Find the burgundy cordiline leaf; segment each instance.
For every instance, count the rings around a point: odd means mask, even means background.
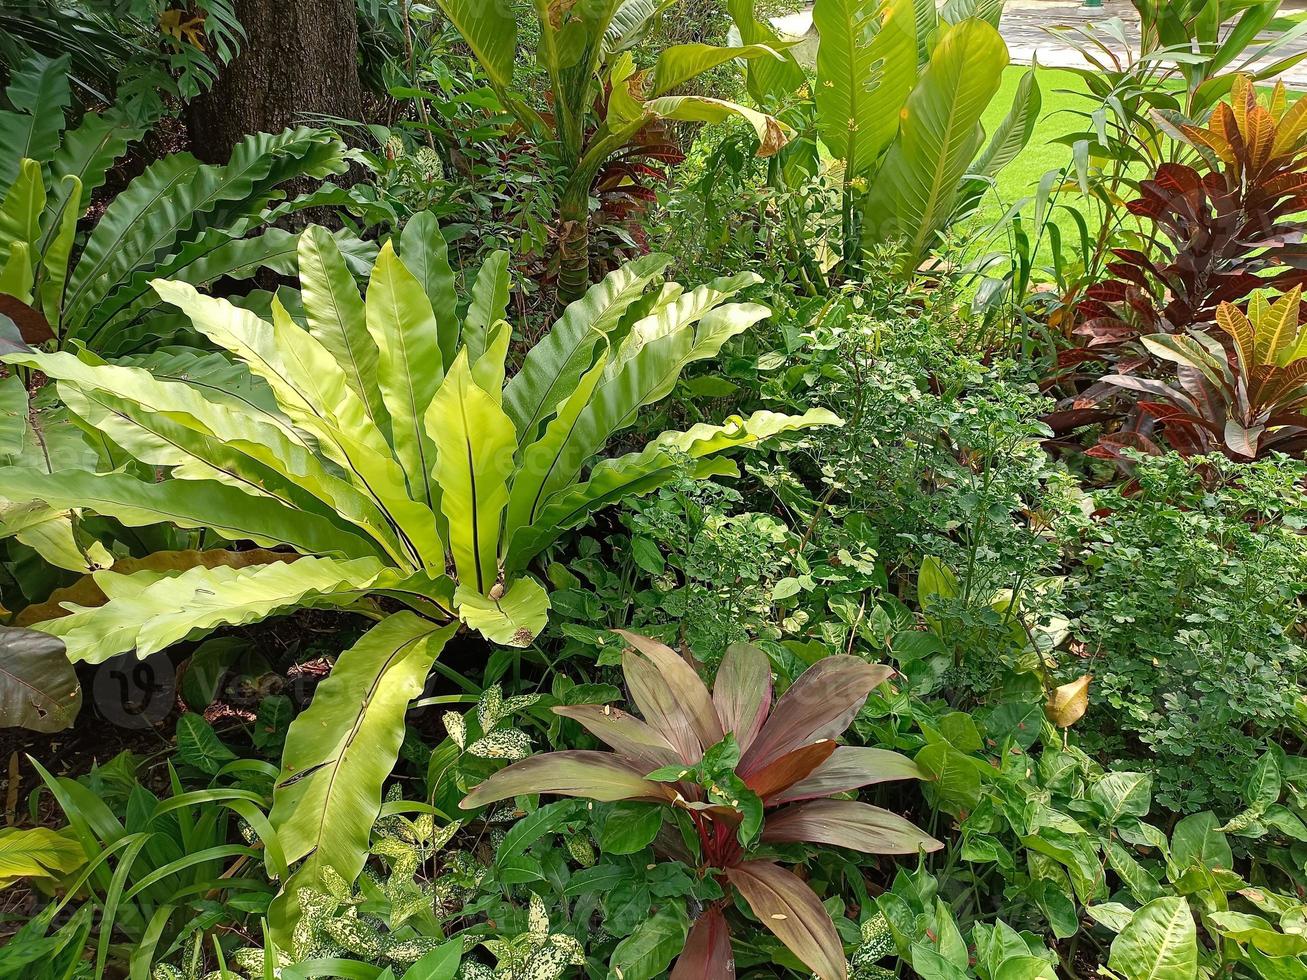
[[[772,682],[770,661],[762,650],[747,644],[732,644],[726,651],[715,678],[712,699],[724,732],[732,732],[742,752],[750,747],[767,718],[772,696]]]
[[[838,746],[833,740],[825,739],[784,754],[778,759],[753,773],[745,779],[745,784],[764,800],[810,776],[830,758]]]
[[[728,923],[718,907],[713,904],[694,922],[684,948],[671,972],[669,980],[733,980],[735,973]]]
[[[616,631],[631,647],[623,654],[623,670],[629,691],[646,722],[660,732],[679,753],[683,763],[694,764],[701,760],[704,748],[722,740],[723,733],[709,692],[693,668],[674,651],[660,643],[627,631]]]
[[[748,751],[742,757],[736,772],[745,778],[789,752],[822,739],[834,739],[845,731],[873,689],[893,674],[892,668],[882,665],[873,665],[851,655],[835,655],[821,660],[804,672],[779,701]]]
[[[883,782],[907,779],[924,779],[928,776],[909,758],[899,753],[877,748],[854,746],[838,746],[829,758],[806,778],[772,795],[764,796],[764,803],[770,806],[830,796],[855,790],[865,786]]]
[[[645,774],[666,766],[681,764],[682,760],[671,744],[657,731],[636,717],[615,707],[594,705],[568,705],[553,708],[556,714],[576,721]]]
[[[818,897],[804,881],[789,871],[769,861],[746,861],[725,870],[727,878],[741,894],[759,920],[822,980],[847,980],[846,965],[842,944],[831,919]]]
[[[786,843],[801,842],[834,845],[874,854],[916,854],[919,850],[938,851],[943,845],[904,818],[889,811],[860,802],[819,799],[788,807],[767,817],[761,838],[765,843]]]
[[[493,774],[473,789],[460,804],[461,809],[472,809],[523,794],[552,794],[587,798],[602,802],[630,800],[670,801],[675,795],[668,786],[644,779],[641,773],[612,753],[580,750],[548,753],[527,758]]]

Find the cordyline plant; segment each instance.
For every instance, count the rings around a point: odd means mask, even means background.
[[[1104,380],[1163,400],[1140,403],[1140,409],[1161,424],[1168,443],[1186,456],[1218,451],[1237,459],[1252,459],[1269,452],[1301,453],[1307,444],[1307,331],[1300,322],[1301,286],[1271,303],[1263,292],[1253,293],[1247,316],[1231,303],[1223,303],[1217,311],[1217,323],[1232,341],[1233,353],[1209,335],[1151,335],[1142,341],[1158,359],[1176,364],[1176,385],[1129,375],[1110,375]]]
[[[727,915],[734,888],[761,922],[823,980],[846,980],[843,945],[820,899],[803,880],[765,855],[766,846],[805,842],[833,845],[875,854],[911,854],[939,849],[943,845],[895,813],[862,802],[831,798],[882,781],[923,777],[913,761],[890,751],[836,744],[873,689],[891,676],[892,669],[847,655],[828,656],[802,674],[773,707],[771,670],[767,656],[755,647],[737,644],[726,651],[711,694],[692,667],[668,646],[630,632],[618,631],[628,644],[621,661],[628,689],[644,720],[608,705],[557,706],[554,711],[581,724],[614,751],[567,750],[530,757],[496,773],[472,790],[460,806],[473,809],[522,794],[557,794],[603,801],[645,801],[665,805],[692,825],[692,836],[660,834],[654,845],[664,856],[695,866],[719,884],[725,893],[696,920],[671,975],[672,980],[697,980],[735,975]]]
[[[113,517],[127,526],[174,525],[265,548],[252,562],[212,561],[212,552],[168,552],[135,563],[131,572],[100,570],[61,595],[48,617],[28,624],[63,640],[70,660],[97,662],[134,649],[141,657],[224,625],[249,623],[298,608],[349,609],[379,621],[336,664],[289,731],[271,817],[289,862],[307,858],[287,896],[329,868],[349,883],[361,870],[381,791],[403,739],[405,711],[460,620],[494,642],[527,646],[546,624],[550,600],[526,566],[565,532],[602,507],[651,490],[681,473],[698,478],[737,472],[721,455],[787,431],[839,421],[824,409],[793,417],[768,412],[660,435],[636,453],[602,459],[609,437],[632,424],[641,408],[670,394],[686,364],[717,355],[723,344],[770,312],[756,305],[724,302],[756,277],[723,278],[689,291],[663,281],[665,256],[648,256],[617,270],[571,305],[508,378],[508,255],[496,252],[479,271],[464,312],[435,217],[423,213],[382,248],[363,298],[331,234],[313,227],[300,238],[298,259],[305,327],[274,300],[272,322],[181,283],[155,281],[155,290],[266,384],[270,397],[245,395],[70,353],[13,352],[3,360],[52,378],[67,409],[114,453],[104,472],[0,466],[0,498]]]
[[[1206,173],[1182,163],[1167,162],[1140,185],[1140,197],[1128,205],[1130,211],[1154,224],[1158,253],[1155,257],[1135,249],[1117,249],[1108,270],[1114,277],[1092,286],[1079,306],[1080,324],[1074,329],[1094,348],[1113,348],[1144,335],[1210,328],[1221,302],[1240,302],[1256,289],[1271,286],[1284,290],[1307,282],[1307,252],[1301,242],[1305,226],[1298,216],[1307,204],[1307,106],[1300,101],[1289,106],[1283,84],[1277,84],[1265,106],[1260,103],[1250,77],[1241,74],[1235,80],[1230,101],[1218,104],[1206,125],[1196,125],[1172,115],[1164,117],[1172,133],[1192,146],[1200,156]]]

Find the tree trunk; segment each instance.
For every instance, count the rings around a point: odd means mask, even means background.
[[[564,306],[580,298],[590,285],[589,208],[589,188],[569,186],[564,192],[559,207],[559,237],[560,267],[557,302],[560,306]]]
[[[221,71],[213,87],[189,105],[187,120],[194,154],[207,162],[226,162],[234,145],[247,135],[258,132],[276,132],[304,122],[304,115],[320,114],[358,120],[362,114],[362,95],[356,60],[358,33],[354,0],[235,0],[235,10],[248,36],[238,58]]]

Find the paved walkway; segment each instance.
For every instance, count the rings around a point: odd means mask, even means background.
[[[1120,18],[1125,27],[1125,34],[1133,46],[1138,44],[1138,19],[1129,0],[1106,0],[1097,8],[1088,7],[1078,0],[1008,0],[1004,9],[1001,32],[1007,42],[1014,63],[1030,64],[1037,54],[1040,65],[1055,67],[1087,67],[1088,63],[1076,49],[1047,29],[1058,26],[1080,26]],[[799,46],[797,53],[801,59],[815,57],[815,34],[810,9],[777,19],[775,23],[779,31],[794,37],[812,37],[812,42]],[[1280,75],[1286,84],[1296,88],[1307,89],[1307,60]],[[1275,53],[1271,61],[1277,61],[1294,53],[1307,51],[1307,33]],[[1281,16],[1289,16],[1307,10],[1307,0],[1288,0],[1281,6]]]

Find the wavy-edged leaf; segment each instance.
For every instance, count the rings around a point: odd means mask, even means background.
[[[124,576],[109,571],[95,572],[95,581],[109,601],[94,607],[70,607],[70,615],[36,624],[36,628],[62,639],[71,660],[97,663],[134,649],[142,658],[189,637],[199,636],[223,625],[239,625],[260,621],[282,610],[299,606],[346,605],[356,601],[384,570],[381,562],[370,558],[347,561],[308,556],[296,562],[247,566],[196,566],[175,576],[147,570]]]
[[[703,980],[707,978],[732,978],[735,973],[729,926],[719,907],[715,904],[708,907],[692,926],[683,950],[671,972],[669,980]]]
[[[933,852],[944,846],[904,818],[887,810],[856,801],[817,799],[790,806],[768,816],[763,829],[762,840],[769,843],[805,842],[845,847],[871,854],[916,854],[920,851]]]
[[[550,605],[548,595],[540,584],[530,577],[523,577],[511,581],[499,599],[483,595],[466,585],[460,585],[453,596],[457,611],[463,622],[480,633],[492,643],[519,648],[528,646],[547,624]]]
[[[808,777],[773,795],[763,798],[768,806],[830,796],[882,782],[909,779],[924,779],[928,776],[913,760],[897,752],[869,747],[837,746],[831,757]]]
[[[384,436],[367,416],[362,400],[353,392],[343,371],[326,349],[285,315],[275,316],[273,325],[226,301],[202,296],[187,284],[158,281],[153,284],[163,299],[181,308],[201,332],[245,362],[252,372],[267,381],[285,415],[316,436],[320,450],[342,466],[358,488],[368,493],[393,520],[420,560],[443,570],[445,550],[431,510],[408,496],[403,472]]]
[[[62,641],[41,631],[0,626],[0,727],[20,727],[44,733],[53,733],[70,728],[82,706],[82,691],[74,669],[68,658]],[[6,877],[4,870],[0,869],[0,878]]]
[[[443,365],[452,364],[457,353],[461,327],[458,317],[454,273],[449,261],[447,243],[441,231],[438,220],[432,212],[422,211],[410,218],[404,227],[400,237],[399,254],[405,265],[422,285],[430,301],[437,324],[438,341]]]
[[[249,540],[264,547],[286,545],[304,554],[337,555],[348,558],[364,558],[376,553],[365,538],[344,530],[320,516],[298,511],[267,497],[257,497],[215,481],[182,481],[146,482],[122,473],[106,474],[69,470],[50,473],[26,467],[0,467],[0,497],[17,501],[40,500],[59,510],[78,508],[115,518],[131,528],[166,522],[185,528],[206,528],[232,541]]]
[[[63,187],[59,196],[64,203],[47,217],[49,224],[47,243],[41,255],[41,279],[39,287],[39,304],[56,337],[61,331],[64,291],[79,218],[82,189],[79,180],[73,176],[67,176],[62,180]]]
[[[521,369],[506,385],[503,404],[514,421],[524,446],[534,443],[539,426],[565,401],[592,363],[596,345],[618,326],[623,316],[654,280],[661,276],[670,261],[670,256],[654,253],[623,265],[593,286],[579,299],[570,304],[550,330],[526,355]]]
[[[485,595],[497,580],[501,521],[509,496],[507,483],[517,445],[514,425],[497,402],[474,382],[468,362],[468,350],[463,347],[427,410],[426,425],[436,446],[434,476],[442,491],[441,506],[448,523],[450,548],[461,583]]]
[[[813,10],[813,22],[821,37],[817,53],[817,79],[813,90],[822,140],[834,156],[844,161],[848,179],[869,175],[898,130],[900,114],[916,79],[917,57],[916,17],[913,0],[817,0]]]
[[[86,854],[72,833],[44,827],[25,829],[7,827],[0,829],[0,888],[19,878],[60,878],[74,871],[87,862]]]
[[[445,373],[438,341],[436,320],[424,288],[395,253],[389,241],[380,252],[369,283],[366,300],[366,328],[380,353],[377,374],[381,395],[391,421],[391,441],[407,481],[409,496],[437,512],[440,505],[440,487],[433,482],[432,471],[435,464],[435,445],[425,419]]]
[[[771,704],[773,687],[770,661],[765,652],[751,644],[735,643],[727,648],[714,680],[712,697],[723,731],[733,734],[742,753],[747,750],[767,719]]]
[[[13,111],[0,111],[0,186],[0,190],[7,189],[17,175],[19,162],[23,158],[46,161],[55,153],[64,124],[64,113],[71,101],[69,81],[69,55],[51,59],[34,53],[12,75],[5,95]]]
[[[29,256],[28,260],[30,269],[30,254],[39,235],[41,214],[46,205],[47,197],[40,166],[35,160],[23,159],[20,163],[15,179],[0,202],[0,265],[8,265],[19,245],[24,246]],[[9,295],[21,295],[11,289]]]
[[[1037,67],[1033,67],[1021,76],[1010,110],[998,127],[985,150],[972,166],[971,171],[980,176],[993,177],[1014,160],[1028,144],[1038,123],[1042,105],[1042,94],[1036,74]]]
[[[587,798],[602,802],[629,800],[671,801],[674,792],[664,784],[648,781],[627,763],[610,753],[581,750],[570,750],[533,756],[497,772],[475,787],[460,803],[461,809],[474,809],[523,794],[551,794]]]
[[[468,308],[462,326],[461,338],[470,360],[473,364],[480,359],[487,349],[489,331],[493,324],[505,318],[509,301],[510,283],[508,262],[510,257],[505,250],[498,250],[487,256],[475,275],[470,288],[471,295]]]
[[[962,181],[977,153],[983,134],[979,121],[1000,84],[1008,59],[1007,47],[994,27],[981,20],[967,20],[947,29],[932,52],[928,66],[904,104],[898,138],[890,148],[864,203],[864,243],[901,242],[904,256],[901,275],[910,275],[955,213]]]
[[[455,631],[456,625],[441,627],[410,612],[398,612],[384,619],[338,658],[329,676],[316,689],[311,705],[290,724],[269,817],[288,860],[306,859],[287,888],[320,886],[327,868],[348,883],[354,881],[366,861],[371,830],[381,807],[382,787],[395,763],[404,735],[404,716],[410,702],[421,693],[432,664]]]
[[[362,400],[372,421],[385,428],[387,417],[378,383],[378,345],[367,326],[364,303],[353,276],[345,262],[335,238],[322,226],[310,225],[297,239],[297,263],[308,331],[331,353],[344,371],[351,387]]]
[[[701,424],[683,432],[666,432],[639,452],[599,462],[585,482],[565,488],[546,500],[533,525],[516,533],[504,563],[510,571],[521,567],[568,529],[581,524],[593,511],[627,498],[650,492],[678,475],[687,473],[697,479],[734,473],[734,466],[727,461],[707,458],[732,449],[754,447],[773,436],[818,425],[840,424],[838,417],[823,409],[813,409],[798,417],[763,411],[755,413],[748,420],[733,419],[720,426]]]
[[[501,89],[512,86],[514,61],[517,41],[517,23],[512,9],[504,4],[482,0],[437,0],[438,5],[461,35],[493,83]]]
[[[745,778],[786,753],[821,739],[834,739],[842,735],[864,704],[871,691],[893,674],[892,668],[884,665],[870,664],[854,656],[841,654],[824,658],[805,671],[780,699],[751,747],[742,757],[737,770]]]
[[[750,860],[726,869],[724,874],[743,897],[759,920],[822,980],[846,980],[846,966],[842,943],[831,919],[818,897],[801,878],[771,862]]]
[[[605,705],[562,705],[552,709],[556,714],[576,721],[644,774],[666,766],[681,764],[681,760],[671,743],[650,725],[621,709]]]
[[[100,113],[89,112],[84,115],[79,125],[64,134],[61,144],[51,160],[51,175],[57,182],[71,176],[80,182],[83,201],[89,201],[92,196],[104,183],[109,170],[127,151],[129,145],[144,134],[144,128],[133,122],[122,111],[112,108]],[[63,201],[56,195],[54,207],[62,207]],[[79,204],[74,207],[80,214],[81,208]]]

